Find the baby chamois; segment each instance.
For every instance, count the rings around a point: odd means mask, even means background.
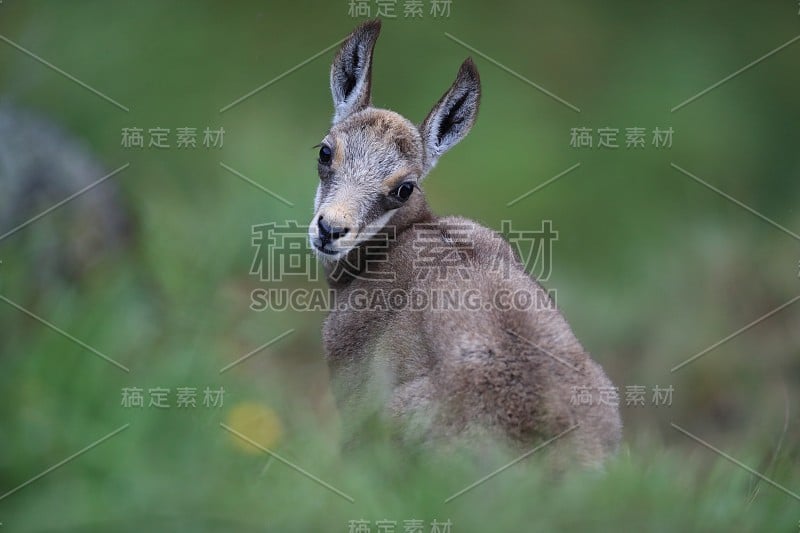
[[[322,262],[336,301],[324,324],[323,339],[335,395],[347,434],[353,440],[368,421],[389,420],[404,440],[431,443],[466,442],[487,436],[526,450],[549,439],[575,463],[597,465],[615,451],[621,438],[621,422],[616,402],[600,400],[605,389],[614,390],[600,366],[591,359],[553,304],[542,287],[530,278],[515,251],[498,234],[464,218],[433,215],[419,186],[441,155],[464,138],[475,122],[480,100],[480,78],[474,62],[468,58],[462,64],[454,82],[419,127],[395,112],[371,106],[372,53],[382,25],[376,20],[363,23],[344,42],[331,65],[330,82],[335,112],[332,127],[320,144],[318,164],[319,181],[309,233],[310,244]],[[527,294],[535,306],[515,306],[497,295]]]

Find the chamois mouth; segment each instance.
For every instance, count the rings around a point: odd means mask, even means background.
[[[311,238],[311,248],[316,253],[319,258],[327,261],[336,260],[346,255],[347,251],[345,250],[331,249],[327,243],[323,245],[317,238]]]
[[[340,251],[327,249],[325,246],[319,246],[318,244],[314,243],[314,247],[317,252],[330,256],[333,256],[338,254],[341,253]]]
[[[333,242],[321,239],[315,230],[315,224],[313,221],[309,230],[309,240],[313,251],[317,254],[320,259],[327,260],[337,260],[343,258],[352,250],[369,240],[373,237],[386,226],[396,210],[396,208],[385,213],[376,220],[371,223],[362,226],[355,232],[348,232],[346,236],[337,239]]]

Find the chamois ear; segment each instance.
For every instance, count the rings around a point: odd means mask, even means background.
[[[334,114],[333,123],[336,124],[351,114],[367,107],[371,102],[371,78],[373,50],[381,29],[381,22],[378,18],[365,22],[354,30],[346,39],[333,60],[330,76],[330,83],[334,106]]]
[[[435,165],[439,157],[465,137],[473,125],[477,116],[480,100],[480,78],[476,67],[471,58],[467,58],[461,65],[454,83],[436,104],[420,126],[420,130],[425,147],[425,165],[428,170]]]

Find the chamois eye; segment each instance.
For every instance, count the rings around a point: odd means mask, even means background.
[[[392,194],[401,200],[405,201],[409,198],[412,193],[414,189],[414,184],[411,182],[404,182],[391,192]]]
[[[326,165],[331,162],[332,152],[330,147],[326,145],[321,145],[319,152],[319,162]]]

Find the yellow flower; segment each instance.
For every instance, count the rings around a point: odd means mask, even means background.
[[[252,402],[243,402],[234,406],[227,416],[227,425],[235,431],[264,448],[270,449],[278,443],[283,432],[280,420],[273,410],[263,405]],[[234,446],[244,452],[254,454],[265,453],[252,444],[231,432],[230,437]]]

